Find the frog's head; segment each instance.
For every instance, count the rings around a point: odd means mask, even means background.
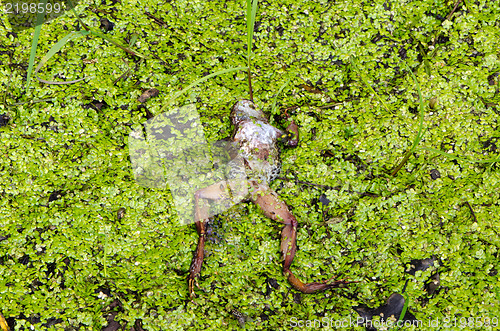
[[[252,101],[248,100],[241,100],[236,103],[233,107],[230,115],[232,124],[235,126],[244,121],[251,120],[257,120],[262,121],[267,123],[267,119],[265,115],[262,111],[258,109]]]

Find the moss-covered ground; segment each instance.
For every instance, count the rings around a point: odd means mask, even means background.
[[[115,24],[105,35],[148,56],[147,60],[131,55],[104,39],[91,35],[72,40],[40,69],[38,77],[47,81],[87,80],[65,85],[43,83],[34,78],[26,92],[27,71],[33,28],[11,33],[0,23],[0,113],[11,118],[0,130],[0,310],[13,330],[111,330],[119,324],[126,330],[216,330],[241,328],[235,312],[242,313],[246,329],[266,330],[307,329],[306,320],[320,320],[336,330],[335,322],[358,318],[353,306],[379,307],[393,292],[401,293],[407,279],[408,310],[424,323],[437,320],[439,329],[491,329],[495,328],[478,324],[500,318],[499,255],[500,175],[498,163],[491,162],[500,155],[499,97],[500,47],[500,2],[491,0],[465,1],[261,1],[256,17],[252,64],[254,101],[268,112],[280,88],[290,81],[277,99],[277,107],[270,116],[273,124],[284,129],[288,117],[299,125],[300,143],[296,149],[282,149],[283,176],[272,184],[299,220],[298,251],[292,269],[304,281],[348,278],[357,282],[345,288],[306,296],[293,290],[282,272],[279,250],[281,225],[264,217],[253,204],[244,203],[215,218],[214,239],[207,244],[207,254],[195,300],[189,300],[186,278],[197,238],[195,227],[178,224],[169,191],[138,186],[134,179],[126,145],[132,126],[166,110],[169,97],[196,80],[218,70],[246,65],[246,4],[242,1],[82,1],[75,10],[89,27],[103,31],[102,18]],[[196,103],[209,143],[230,136],[229,110],[234,101],[249,97],[245,71],[224,74],[202,83],[174,101],[173,106]],[[69,32],[82,29],[72,11],[43,25],[35,63]],[[408,68],[414,72],[421,90],[424,109],[421,141],[396,175],[390,173],[400,163],[419,131],[419,94]],[[435,257],[435,266],[412,275],[405,272],[412,260]],[[426,292],[426,281],[437,271],[440,279],[437,291]],[[143,104],[136,99],[150,87],[161,92]]]

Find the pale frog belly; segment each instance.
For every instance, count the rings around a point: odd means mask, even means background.
[[[232,176],[233,178],[246,176],[247,179],[268,183],[275,179],[279,174],[281,170],[280,151],[276,143],[281,132],[269,124],[258,121],[248,121],[239,126],[233,139],[239,146],[239,150],[238,157],[244,162],[234,162],[233,165],[236,163],[245,165],[244,169],[240,166],[236,166],[235,169],[231,169]]]

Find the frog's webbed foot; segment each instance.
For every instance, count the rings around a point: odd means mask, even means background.
[[[294,276],[290,268],[294,258],[297,248],[296,243],[297,229],[298,223],[296,219],[289,210],[287,205],[278,197],[277,193],[272,190],[266,185],[254,183],[254,191],[251,198],[263,211],[265,215],[273,220],[278,221],[284,224],[281,236],[281,251],[283,255],[283,272],[288,275],[288,280],[294,288],[304,293],[312,293],[320,291],[324,291],[333,288],[342,287],[350,282],[345,280],[318,282],[304,283]]]
[[[195,297],[194,288],[195,284],[198,288],[197,278],[199,277],[204,258],[204,249],[206,238],[206,228],[209,217],[209,209],[208,200],[214,201],[219,200],[225,200],[235,198],[227,195],[231,193],[243,194],[245,192],[240,185],[246,185],[245,181],[243,184],[239,181],[230,181],[222,181],[211,185],[203,189],[197,190],[194,197],[195,211],[195,218],[194,220],[199,237],[197,247],[193,257],[189,273],[188,280],[189,293],[191,298]]]

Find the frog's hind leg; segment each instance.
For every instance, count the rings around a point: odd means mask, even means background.
[[[304,283],[294,276],[290,269],[292,263],[297,249],[296,240],[298,223],[296,219],[289,210],[287,205],[278,197],[277,193],[264,184],[254,184],[254,190],[251,196],[252,201],[260,207],[266,216],[273,220],[278,221],[284,224],[281,236],[281,249],[283,261],[283,272],[288,275],[288,279],[294,288],[304,293],[312,293],[342,286],[350,282],[342,280],[330,282],[318,282]]]
[[[234,204],[241,200],[242,196],[247,190],[246,186],[242,187],[246,182],[242,183],[241,181],[230,180],[226,181],[221,181],[199,190],[195,192],[194,199],[195,211],[194,220],[199,237],[197,247],[192,260],[188,278],[188,282],[190,297],[194,297],[194,285],[197,277],[199,277],[204,257],[204,249],[206,238],[206,226],[210,215],[208,201],[232,200],[232,204]]]

